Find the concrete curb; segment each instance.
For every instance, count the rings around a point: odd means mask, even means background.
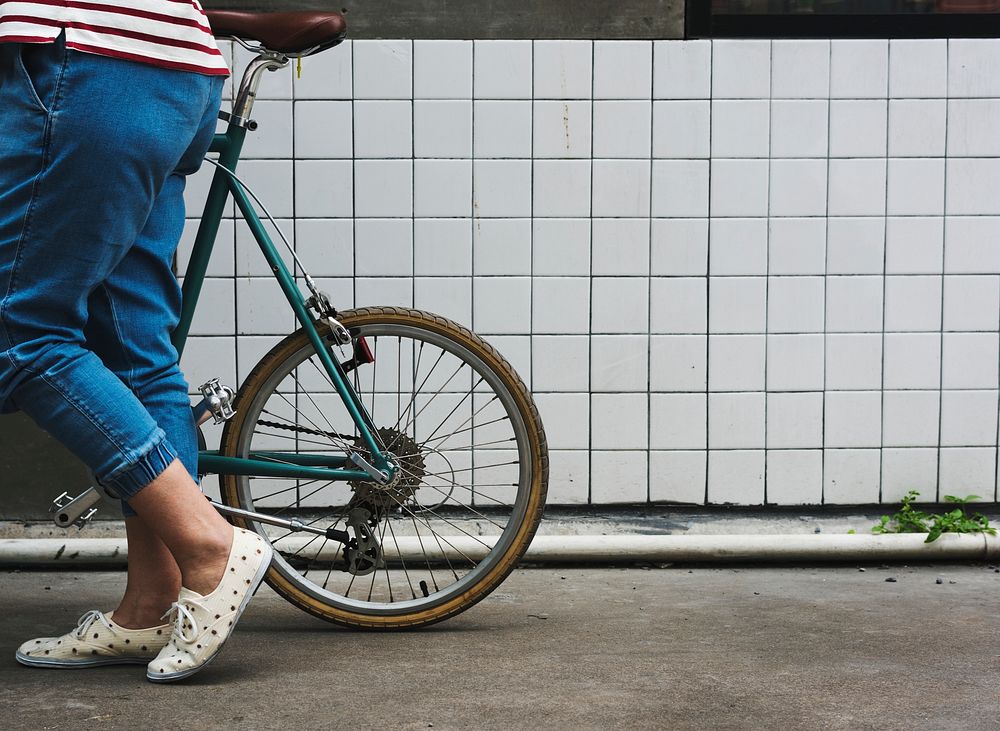
[[[584,564],[661,563],[683,562],[706,563],[876,562],[964,560],[988,561],[1000,559],[1000,537],[983,534],[945,534],[932,543],[925,543],[926,534],[890,535],[558,535],[536,536],[525,557],[524,561],[540,564],[580,563]],[[57,567],[80,566],[124,567],[128,558],[125,539],[35,539],[0,539],[0,567]],[[483,547],[474,539],[462,536],[447,539],[457,552],[450,558],[483,553]],[[405,559],[421,557],[416,539],[400,537],[399,546],[385,546],[386,555],[395,556],[398,550]],[[333,559],[340,547],[330,546],[320,555],[324,559]]]

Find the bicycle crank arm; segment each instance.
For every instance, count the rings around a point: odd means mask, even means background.
[[[93,486],[75,498],[69,498],[68,494],[64,492],[53,501],[50,511],[53,515],[53,521],[57,526],[66,529],[73,525],[77,525],[81,530],[97,511],[95,506],[102,500],[102,496]]]
[[[325,529],[305,524],[297,520],[287,520],[255,512],[232,507],[210,500],[211,504],[222,514],[245,518],[258,522],[276,526],[295,532],[305,532],[326,537],[331,540],[346,544],[350,542],[351,537],[348,532],[331,528]]]

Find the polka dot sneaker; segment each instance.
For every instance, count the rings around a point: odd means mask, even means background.
[[[16,652],[16,660],[23,665],[47,668],[80,668],[122,664],[146,664],[159,653],[169,640],[172,628],[169,624],[143,629],[127,629],[116,624],[111,615],[94,610],[82,615],[76,629],[60,637],[33,639],[23,644]]]
[[[255,533],[235,528],[232,548],[223,578],[213,592],[204,596],[185,588],[181,589],[179,597],[165,617],[171,615],[174,619],[173,631],[167,643],[147,668],[147,678],[154,682],[170,682],[180,680],[195,674],[213,660],[229,637],[268,570],[273,552],[269,543]]]

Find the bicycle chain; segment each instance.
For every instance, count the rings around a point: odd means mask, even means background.
[[[263,426],[289,431],[344,440],[349,441],[354,439],[355,435],[349,435],[306,428],[299,426],[291,426],[259,419],[256,424]]]

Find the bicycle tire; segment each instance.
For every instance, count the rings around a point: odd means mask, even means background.
[[[365,307],[339,313],[338,320],[356,337],[367,332],[400,332],[413,334],[414,342],[432,342],[457,360],[471,355],[469,367],[483,369],[478,385],[487,379],[505,392],[495,396],[508,413],[518,446],[517,508],[491,551],[466,576],[468,585],[452,586],[450,593],[439,591],[429,595],[426,584],[422,584],[423,596],[401,602],[399,610],[383,603],[370,608],[339,595],[327,596],[308,576],[308,562],[304,574],[289,561],[276,562],[266,576],[268,584],[283,598],[312,615],[346,627],[374,630],[392,630],[421,627],[444,620],[466,610],[487,596],[514,570],[534,536],[543,513],[548,481],[548,446],[539,413],[527,388],[506,359],[493,347],[471,331],[443,317],[418,310],[395,307]],[[303,328],[281,340],[258,362],[241,387],[235,399],[235,416],[227,422],[221,438],[220,453],[227,456],[247,456],[261,411],[275,393],[288,402],[277,387],[306,362],[302,354],[316,352]],[[222,501],[232,507],[254,509],[249,478],[233,475],[219,475]],[[413,518],[415,508],[409,513],[436,590],[438,585],[420,533],[421,523]],[[235,518],[234,523],[255,531],[276,543],[261,524]],[[395,532],[391,535],[405,573],[407,569]],[[431,478],[427,476],[413,490],[413,499]],[[388,564],[384,570],[392,600],[392,581]],[[378,390],[372,381],[372,411]],[[440,537],[432,531],[444,556],[445,550]],[[320,433],[310,427],[299,430],[308,434]],[[478,393],[474,385],[470,391],[474,403]],[[414,372],[413,401],[418,396]],[[306,396],[316,406],[318,394]],[[300,378],[294,375],[296,388],[301,387]],[[402,336],[398,336],[398,349],[402,351]],[[400,506],[397,510],[402,516],[403,504],[397,495]],[[449,559],[457,583],[461,582]],[[416,358],[416,371],[420,370],[420,358]],[[379,571],[373,570],[372,586]],[[414,590],[409,572],[405,577]],[[436,507],[443,512],[446,501]],[[403,373],[400,357],[396,366]],[[456,487],[454,469],[450,477]],[[414,423],[418,411],[413,407]],[[423,518],[430,528],[431,519]]]

